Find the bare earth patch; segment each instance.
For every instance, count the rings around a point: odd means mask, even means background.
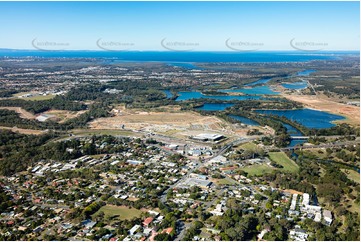
[[[311,108],[332,113],[344,116],[346,117],[346,119],[337,121],[339,123],[348,123],[354,125],[360,125],[360,107],[339,103],[323,97],[318,96],[304,95],[290,95],[282,94],[285,98],[305,104],[305,106]]]
[[[30,119],[35,119],[35,115],[34,115],[31,113],[19,107],[0,107],[0,109],[12,110],[16,112],[20,115],[21,118]]]
[[[25,129],[14,127],[10,127],[0,126],[0,130],[1,129],[11,130],[13,132],[17,132],[22,134],[31,135],[40,135],[45,133],[46,132],[41,130]]]
[[[63,123],[70,119],[77,117],[82,114],[86,112],[87,112],[87,110],[77,111],[58,110],[57,110],[51,110],[44,112],[41,114],[52,115],[55,117],[51,118],[52,119],[60,123]]]
[[[193,134],[201,132],[213,132],[231,135],[246,135],[247,129],[237,129],[232,125],[214,116],[203,116],[195,112],[188,111],[188,112],[175,111],[161,112],[149,112],[141,110],[132,110],[119,108],[114,117],[102,118],[92,121],[89,125],[91,129],[122,129],[124,124],[124,129],[129,130],[139,130],[164,134],[175,136],[179,135],[184,137]]]

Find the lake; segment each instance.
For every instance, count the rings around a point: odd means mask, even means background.
[[[230,115],[228,116],[239,121],[244,124],[248,125],[259,126],[259,123],[251,119],[244,117],[236,115]]]
[[[265,79],[261,79],[254,82],[249,83],[244,85],[245,86],[252,86],[262,84],[264,84],[270,81],[272,78],[267,78]]]
[[[167,98],[172,98],[173,96],[172,92],[169,90],[163,90],[163,91],[166,95]]]
[[[308,84],[306,81],[303,81],[301,82],[287,83],[281,84],[284,88],[296,90],[301,89],[307,88]]]
[[[222,111],[229,107],[235,106],[233,105],[235,104],[227,103],[205,103],[204,105],[198,108],[196,108],[197,110],[208,111]]]
[[[255,86],[257,87],[247,88],[235,89],[231,89],[219,90],[220,92],[235,93],[242,93],[250,95],[277,95],[280,93],[274,91],[268,86]]]
[[[212,99],[220,100],[224,101],[235,100],[252,100],[250,99],[258,100],[263,98],[259,96],[250,96],[246,95],[242,96],[233,96],[223,95],[225,96],[219,95],[221,96],[215,95],[205,95],[200,92],[196,91],[184,91],[178,93],[179,95],[176,100],[177,101],[183,101],[193,99],[207,98]]]
[[[341,120],[345,118],[342,116],[336,115],[321,111],[309,109],[298,109],[296,110],[256,110],[256,112],[264,114],[272,114],[280,116],[283,116],[293,121],[296,121],[300,123],[304,126],[308,128],[320,129],[325,128],[329,128],[335,126],[335,124],[331,123],[332,121]]]
[[[316,71],[314,70],[306,70],[299,72],[295,75],[298,76],[308,76],[312,73]]]

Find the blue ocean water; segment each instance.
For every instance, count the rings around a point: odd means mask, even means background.
[[[236,115],[230,115],[228,116],[239,121],[244,124],[256,126],[259,126],[259,123],[251,119],[244,117]]]
[[[197,110],[208,111],[222,111],[229,107],[231,107],[235,104],[227,103],[205,103],[204,105],[198,108],[196,108]]]
[[[200,68],[191,63],[168,63],[168,65],[176,67],[178,67],[186,69],[200,70],[203,68]]]
[[[310,54],[296,51],[276,51],[254,52],[219,51],[217,52],[184,52],[162,51],[51,51],[29,50],[16,50],[0,49],[0,57],[57,57],[62,58],[66,57],[71,58],[108,58],[120,61],[136,61],[141,62],[146,61],[169,62],[188,62],[192,63],[199,62],[302,62],[314,60],[328,60],[337,59],[346,54],[359,54],[359,52],[319,52]]]
[[[280,116],[283,116],[291,120],[296,121],[308,128],[316,128],[314,129],[329,128],[335,126],[335,124],[331,123],[332,121],[345,119],[344,118],[343,116],[336,115],[321,111],[309,109],[298,109],[296,110],[258,110],[255,112],[266,114],[272,114]]]
[[[200,92],[196,91],[182,91],[184,92],[179,92],[179,96],[177,97],[176,101],[183,101],[192,99],[207,98],[225,101],[234,100],[248,100],[252,99],[256,100],[261,99],[263,98],[259,96],[225,96],[221,96],[205,95]]]

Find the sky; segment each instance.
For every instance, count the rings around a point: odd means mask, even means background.
[[[314,50],[318,49],[327,50],[359,50],[360,36],[360,2],[0,2],[0,48],[25,49],[103,50],[176,50],[180,51],[191,50],[197,51],[262,50]]]

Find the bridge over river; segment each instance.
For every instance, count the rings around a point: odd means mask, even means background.
[[[291,136],[290,138],[293,140],[306,140],[310,138],[310,136]]]

